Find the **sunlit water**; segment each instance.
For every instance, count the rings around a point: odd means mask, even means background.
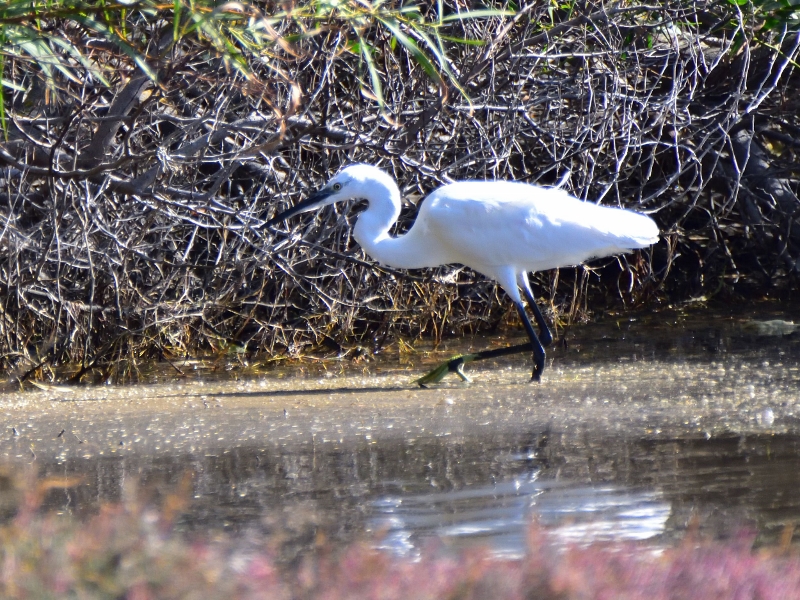
[[[527,527],[534,521],[545,526],[563,543],[582,543],[601,540],[640,540],[654,538],[664,533],[672,509],[658,492],[631,491],[621,487],[604,485],[586,486],[537,481],[534,473],[485,486],[472,486],[457,490],[432,492],[427,494],[386,496],[373,503],[374,515],[369,524],[372,531],[382,534],[381,547],[402,555],[415,555],[426,539],[433,538],[451,545],[488,541],[496,553],[508,557],[520,556],[525,547]]]
[[[767,542],[800,517],[800,336],[787,324],[758,325],[777,317],[767,313],[756,321],[739,316],[612,321],[567,333],[568,345],[556,347],[541,384],[530,384],[527,356],[471,368],[476,381],[468,386],[453,378],[434,389],[419,389],[409,383],[445,355],[398,357],[358,366],[333,362],[297,364],[244,380],[171,380],[153,385],[88,388],[59,387],[3,394],[0,457],[10,471],[33,469],[40,475],[79,475],[81,484],[48,494],[46,507],[66,513],[83,514],[130,494],[155,503],[189,473],[193,499],[180,525],[187,530],[226,529],[245,533],[253,528],[278,533],[289,559],[321,538],[337,544],[366,536],[393,552],[411,556],[432,540],[454,546],[483,542],[504,555],[515,556],[524,550],[527,525],[536,519],[567,544],[604,540],[651,540],[657,547],[681,537],[690,526],[720,538],[751,527]],[[473,340],[476,347],[497,341]]]

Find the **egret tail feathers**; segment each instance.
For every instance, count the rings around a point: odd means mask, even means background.
[[[613,240],[613,245],[620,250],[629,250],[647,247],[657,242],[660,235],[658,227],[654,220],[646,215],[628,210],[618,210],[612,219],[605,219],[601,222],[594,225],[594,227],[609,236],[609,241]]]

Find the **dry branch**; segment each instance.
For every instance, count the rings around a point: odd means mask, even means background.
[[[794,284],[800,252],[796,157],[800,128],[797,63],[800,38],[788,30],[757,41],[747,16],[710,1],[691,3],[624,4],[612,9],[585,3],[566,11],[546,2],[526,3],[514,18],[454,21],[441,34],[486,42],[482,47],[446,41],[449,67],[470,99],[455,89],[442,90],[384,28],[366,26],[360,35],[373,46],[375,67],[384,81],[384,109],[364,90],[370,74],[352,44],[352,31],[333,22],[288,44],[299,25],[291,20],[272,26],[281,48],[251,59],[249,79],[204,46],[184,40],[164,54],[168,37],[160,37],[157,85],[143,75],[126,55],[71,30],[70,35],[100,67],[117,73],[110,90],[88,75],[81,81],[61,77],[57,90],[45,93],[44,74],[34,62],[8,58],[4,76],[20,88],[7,97],[8,141],[0,150],[0,359],[11,377],[53,376],[52,369],[71,364],[73,376],[94,373],[114,377],[134,374],[137,362],[154,358],[238,351],[258,359],[282,353],[297,355],[319,344],[377,350],[395,334],[438,337],[494,328],[514,315],[492,284],[457,266],[410,274],[378,268],[353,244],[349,232],[356,217],[345,206],[293,222],[280,231],[264,231],[265,220],[326,180],[339,166],[354,161],[374,162],[393,174],[412,203],[443,182],[465,178],[509,178],[547,185],[560,181],[578,197],[650,212],[671,238],[644,260],[611,261],[594,270],[538,275],[540,293],[549,295],[554,312],[577,316],[588,294],[611,294],[633,303],[660,294],[692,295],[729,286]],[[411,205],[402,212],[400,232],[414,219]]]

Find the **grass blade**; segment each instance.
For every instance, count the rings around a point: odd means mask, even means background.
[[[107,79],[103,76],[102,71],[77,49],[68,41],[62,38],[53,36],[47,36],[50,42],[62,48],[84,67],[93,77],[103,85],[107,87],[111,86]]]
[[[469,19],[514,16],[515,12],[511,11],[499,9],[481,9],[476,10],[454,13],[442,18],[440,16],[440,23],[447,23]]]
[[[373,57],[373,49],[371,45],[362,38],[359,33],[359,47],[368,69],[372,86],[372,90],[375,97],[382,112],[385,108],[385,100],[383,95],[381,78]]]
[[[391,19],[379,18],[379,20],[411,54],[414,59],[423,69],[425,73],[442,88],[444,83],[440,73],[434,65],[413,39],[403,32],[397,22]]]

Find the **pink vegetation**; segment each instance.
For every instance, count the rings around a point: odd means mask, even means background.
[[[109,506],[86,522],[27,510],[23,505],[15,519],[0,528],[0,598],[126,598],[132,600],[190,598],[231,600],[245,598],[337,600],[342,599],[450,599],[667,600],[786,600],[800,597],[800,555],[788,547],[754,551],[748,538],[725,544],[687,540],[676,547],[659,552],[644,544],[608,544],[566,548],[555,545],[544,529],[531,527],[527,555],[520,560],[496,559],[483,549],[455,552],[431,548],[416,559],[399,558],[374,549],[370,543],[358,543],[338,553],[321,547],[296,567],[286,567],[275,560],[275,540],[268,538],[244,541],[222,535],[212,540],[188,541],[170,526],[176,510],[167,507],[159,512],[128,506]]]

